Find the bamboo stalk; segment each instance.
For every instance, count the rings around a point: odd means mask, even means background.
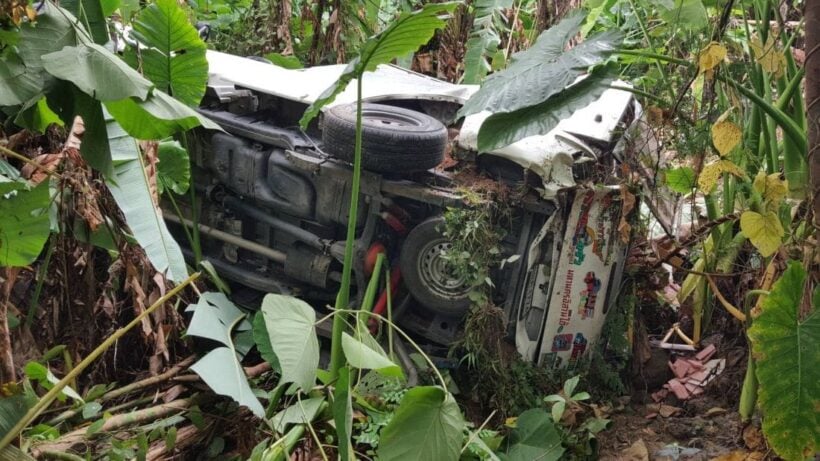
[[[97,401],[101,403],[160,383],[173,377],[193,363],[196,357],[190,356],[176,364],[165,372],[156,376],[152,376],[119,388],[110,391],[100,397]],[[47,422],[47,424],[53,426],[58,424],[73,417],[82,411],[82,408],[75,408],[63,412]]]
[[[189,425],[183,427],[177,431],[175,442],[173,447],[169,450],[164,440],[160,440],[151,445],[146,456],[146,461],[153,461],[166,459],[166,455],[173,453],[174,451],[183,449],[197,442],[197,437],[201,432],[195,425]]]
[[[194,398],[186,398],[135,411],[112,416],[106,420],[98,432],[101,433],[114,431],[130,425],[137,424],[162,418],[190,407],[194,403]],[[71,432],[65,434],[55,440],[33,447],[32,452],[36,457],[48,452],[65,452],[73,446],[88,438],[88,427],[82,427]]]
[[[201,273],[194,273],[159,299],[152,305],[125,326],[117,330],[86,357],[41,398],[37,402],[15,425],[0,441],[0,450],[9,445],[12,440],[51,404],[67,385],[116,342],[130,330],[141,323],[145,318],[176,295],[199,277]]]

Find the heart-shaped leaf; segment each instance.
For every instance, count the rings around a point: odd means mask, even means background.
[[[764,300],[760,315],[755,319],[749,331],[759,384],[759,405],[763,412],[763,430],[769,443],[778,455],[788,460],[802,460],[813,456],[820,448],[820,412],[818,408],[818,398],[820,391],[820,289],[815,289],[812,310],[801,320],[800,314],[805,288],[806,273],[799,262],[791,262],[781,278],[774,284],[770,293]]]
[[[389,424],[381,432],[378,454],[380,460],[385,461],[399,460],[404,461],[424,461],[428,460],[453,461],[458,460],[465,426],[459,407],[451,394],[436,386],[419,386],[407,391]]]
[[[711,131],[711,135],[714,146],[721,156],[725,156],[731,152],[740,142],[742,137],[742,131],[735,123],[728,121],[720,121],[712,126]]]
[[[271,345],[281,368],[283,381],[295,383],[305,391],[309,390],[314,386],[316,379],[316,372],[319,362],[319,344],[315,329],[316,318],[314,309],[303,301],[293,297],[274,294],[267,294],[263,300],[260,312],[263,316]]]
[[[746,211],[741,215],[740,222],[741,229],[751,242],[758,250],[762,256],[767,257],[775,253],[780,246],[784,233],[784,229],[777,214],[771,211],[764,214],[751,211]]]

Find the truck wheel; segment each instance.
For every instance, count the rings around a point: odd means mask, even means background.
[[[451,242],[445,238],[439,229],[445,224],[442,217],[433,217],[414,227],[405,240],[400,254],[400,267],[405,284],[413,297],[426,307],[440,314],[451,316],[462,316],[468,311],[470,304],[468,295],[470,287],[465,280],[452,273],[442,253],[452,246]]]
[[[386,105],[365,103],[362,108],[362,167],[367,170],[385,173],[400,173],[424,171],[436,166],[442,161],[448,138],[446,127],[437,120],[425,114],[410,110]],[[330,108],[325,112],[323,126],[323,147],[326,152],[342,160],[353,162],[355,139],[356,115],[356,104],[346,104]]]

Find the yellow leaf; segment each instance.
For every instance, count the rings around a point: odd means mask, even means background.
[[[717,149],[721,156],[725,156],[735,148],[740,143],[742,135],[741,129],[735,124],[729,121],[720,121],[712,126],[711,130],[712,140],[715,147]]]
[[[765,200],[774,205],[777,206],[788,193],[788,186],[787,181],[781,179],[779,173],[776,173],[768,175],[761,171],[755,178],[753,185],[756,191],[762,195]]]
[[[722,45],[716,42],[711,42],[699,53],[699,73],[705,73],[714,69],[726,58],[727,52],[726,48]]]
[[[714,188],[723,173],[729,173],[739,177],[744,177],[744,172],[736,165],[728,160],[719,160],[707,165],[703,168],[698,178],[698,187],[705,193],[710,193]]]
[[[751,211],[746,211],[741,215],[740,222],[741,229],[751,242],[758,250],[762,256],[767,257],[775,253],[780,246],[784,233],[785,233],[779,218],[775,212],[769,212],[762,214]]]
[[[754,54],[756,60],[765,72],[772,74],[776,77],[782,76],[784,72],[786,64],[786,60],[785,55],[777,50],[774,35],[770,33],[764,45],[758,36],[753,37],[749,44]]]

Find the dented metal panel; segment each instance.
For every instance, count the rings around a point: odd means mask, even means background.
[[[560,248],[552,276],[552,288],[548,303],[549,308],[536,361],[546,366],[562,367],[573,366],[592,346],[599,337],[607,314],[617,294],[622,272],[626,247],[621,241],[618,231],[622,210],[621,196],[619,187],[606,187],[594,189],[577,189],[560,245],[556,241],[556,249]]]

